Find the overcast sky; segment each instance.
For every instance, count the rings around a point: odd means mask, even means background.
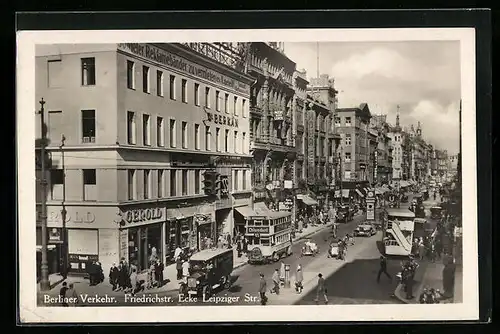
[[[335,78],[335,87],[339,92],[339,107],[353,107],[365,101],[373,114],[387,114],[389,123],[395,124],[396,105],[400,105],[401,125],[409,127],[413,122],[416,126],[419,120],[422,125],[423,137],[437,148],[446,149],[451,153],[457,153],[459,147],[460,65],[459,42],[451,41],[426,41],[422,42],[357,42],[349,43],[341,42],[319,43],[319,72],[327,74]],[[318,69],[317,64],[318,44],[314,43],[285,43],[285,52],[288,57],[297,63],[297,69],[306,69],[308,78],[316,77]]]

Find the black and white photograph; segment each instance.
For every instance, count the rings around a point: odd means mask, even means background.
[[[155,321],[189,321],[185,306],[202,321],[317,320],[462,320],[477,317],[478,295],[476,188],[475,130],[474,29],[441,29],[301,30],[245,30],[153,32],[24,32],[18,34],[18,88],[19,180],[19,249],[21,318],[34,322]],[[76,312],[69,307],[84,307]]]

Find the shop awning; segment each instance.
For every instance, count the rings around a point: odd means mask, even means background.
[[[257,216],[256,211],[255,213],[253,209],[248,206],[241,206],[243,207],[238,207],[234,209],[244,217],[246,218],[254,216]]]
[[[364,197],[364,195],[359,189],[355,189],[356,193],[361,197]]]
[[[311,198],[310,196],[306,195],[297,195],[297,199],[301,200],[305,205],[312,206],[318,205],[318,202]]]

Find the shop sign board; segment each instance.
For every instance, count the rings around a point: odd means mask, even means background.
[[[269,234],[269,227],[261,226],[262,227],[252,226],[248,226],[247,229],[247,233],[252,234]]]
[[[154,223],[163,221],[165,217],[165,208],[144,208],[142,209],[135,209],[129,210],[124,212],[123,216],[126,224]]]

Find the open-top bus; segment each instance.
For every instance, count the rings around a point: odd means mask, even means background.
[[[385,252],[388,255],[396,255],[407,256],[411,254],[415,223],[415,214],[408,209],[398,208],[387,209],[385,217],[386,221],[384,227],[383,240]]]
[[[252,264],[257,263],[263,263],[276,262],[281,258],[292,254],[292,240],[291,236],[292,228],[291,213],[283,211],[268,211],[265,215],[252,217],[252,219],[248,219],[246,223],[246,231],[245,236],[248,241],[248,263]]]

